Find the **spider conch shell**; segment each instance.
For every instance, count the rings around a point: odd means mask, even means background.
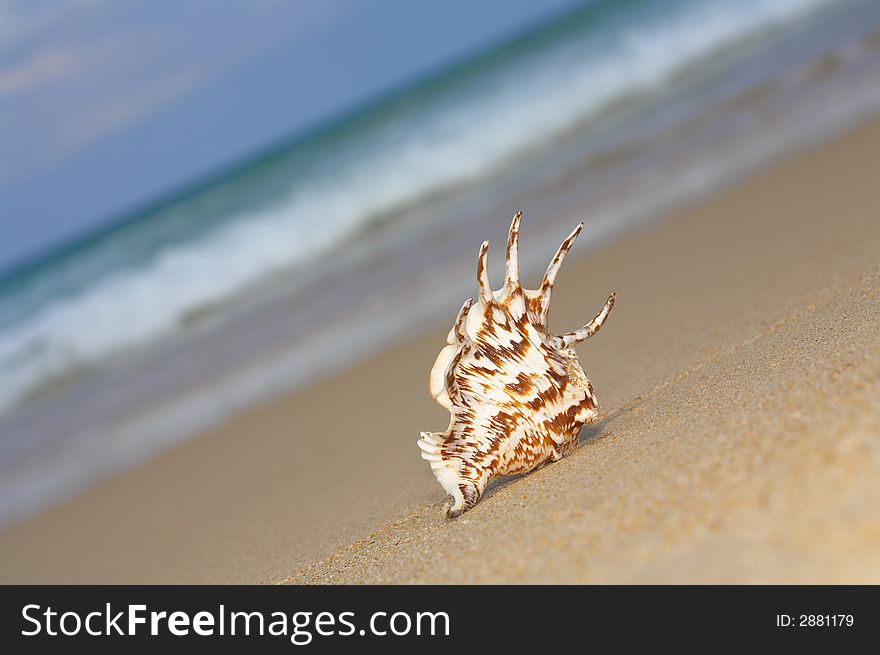
[[[430,394],[451,413],[450,425],[444,433],[422,432],[418,444],[442,488],[454,499],[447,513],[450,519],[475,506],[491,478],[530,471],[549,461],[557,461],[576,448],[580,428],[598,417],[598,404],[590,383],[578,361],[574,346],[598,332],[615,303],[614,292],[594,319],[578,330],[554,337],[546,327],[551,295],[558,270],[584,224],[579,224],[561,244],[546,271],[539,290],[524,290],[520,284],[518,269],[518,235],[521,215],[519,211],[513,218],[508,235],[504,286],[496,292],[491,289],[487,266],[488,240],[482,244],[477,262],[478,300],[468,299],[462,307],[430,374]]]

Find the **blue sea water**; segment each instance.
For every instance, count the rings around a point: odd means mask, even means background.
[[[214,180],[0,279],[0,521],[190,434],[244,406],[338,366],[441,314],[467,294],[474,246],[492,234],[498,238],[514,209],[523,208],[538,245],[554,243],[569,230],[571,219],[586,220],[594,244],[822,130],[877,109],[877,96],[864,81],[877,74],[873,52],[863,46],[880,17],[874,4],[844,0],[597,0],[500,46],[418,82]],[[830,54],[846,64],[828,80],[811,73],[810,61]],[[340,322],[356,319],[363,328],[341,348]],[[550,253],[539,247],[525,270]]]

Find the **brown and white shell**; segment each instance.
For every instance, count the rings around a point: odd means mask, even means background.
[[[547,268],[539,290],[524,290],[520,284],[518,269],[518,236],[521,214],[514,216],[508,235],[504,286],[496,292],[491,289],[487,266],[488,241],[481,245],[477,265],[479,298],[475,304],[470,298],[464,303],[430,374],[430,394],[451,413],[450,425],[444,433],[422,432],[418,445],[444,490],[454,498],[447,516],[454,517],[476,505],[491,478],[531,471],[549,461],[557,461],[576,447],[581,426],[597,419],[598,403],[590,383],[578,361],[574,346],[598,332],[614,305],[614,292],[593,320],[580,329],[556,337],[549,332],[547,324],[551,293],[558,270],[584,224],[580,223],[562,243]]]

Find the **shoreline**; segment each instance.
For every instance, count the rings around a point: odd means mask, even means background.
[[[477,507],[454,523],[442,519],[443,494],[415,447],[418,431],[443,428],[449,415],[427,395],[427,374],[449,326],[434,328],[313,385],[248,411],[200,437],[88,490],[77,498],[0,532],[0,579],[4,582],[226,582],[685,581],[869,581],[880,575],[880,487],[877,393],[880,350],[877,322],[880,189],[873,172],[880,169],[880,119],[874,118],[821,144],[799,151],[672,215],[578,259],[576,248],[560,274],[551,318],[558,331],[582,324],[613,287],[619,302],[602,332],[578,350],[598,395],[603,421],[582,431],[582,446],[574,455],[534,473],[494,487]],[[424,552],[458,553],[426,562]],[[520,249],[531,247],[526,222]],[[731,564],[722,577],[720,556]]]

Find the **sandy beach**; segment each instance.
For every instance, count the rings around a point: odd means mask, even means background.
[[[560,274],[550,320],[557,331],[573,329],[592,316],[613,288],[619,300],[603,331],[578,349],[601,403],[601,421],[581,431],[581,446],[574,455],[535,473],[494,485],[477,507],[456,521],[445,520],[443,493],[415,446],[419,431],[445,429],[449,415],[427,395],[427,374],[450,326],[437,326],[316,385],[251,410],[202,436],[92,488],[77,497],[0,532],[1,582],[217,583],[464,582],[880,582],[880,183],[880,120],[874,120],[755,172],[744,180],[581,259],[575,250]],[[530,247],[527,215],[520,248]]]

